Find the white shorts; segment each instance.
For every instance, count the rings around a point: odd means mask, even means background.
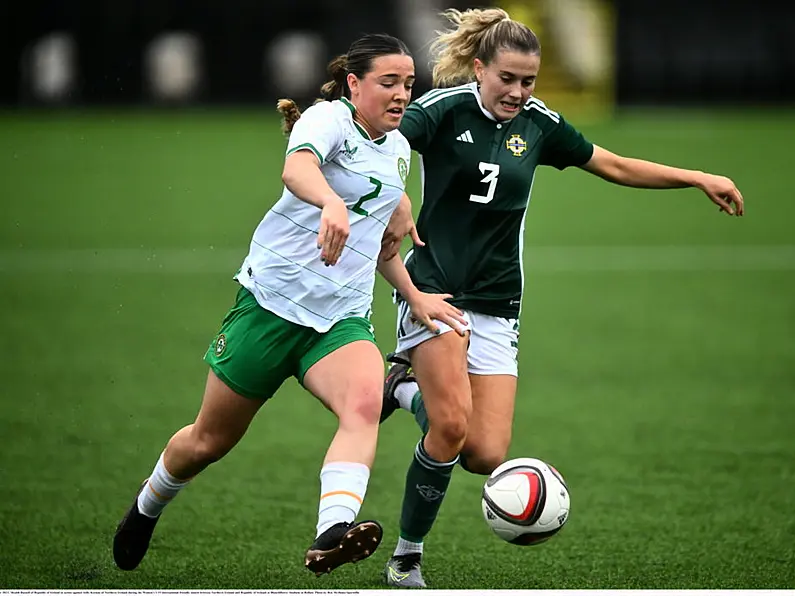
[[[519,328],[518,319],[513,319],[491,316],[464,310],[464,317],[468,323],[466,328],[470,333],[470,341],[467,353],[469,373],[481,375],[507,375],[518,376],[518,367],[517,363]],[[398,303],[397,326],[397,343],[396,352],[406,352],[423,342],[436,337],[425,326],[411,319],[410,310],[407,303],[401,300]],[[451,327],[439,321],[434,321],[440,329],[440,333],[455,332]]]

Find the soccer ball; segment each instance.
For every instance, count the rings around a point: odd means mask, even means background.
[[[520,545],[534,545],[545,541],[561,530],[569,517],[570,501],[568,486],[555,468],[536,458],[519,458],[505,462],[495,469],[486,482],[482,494],[482,511],[487,524],[502,539],[510,543]]]

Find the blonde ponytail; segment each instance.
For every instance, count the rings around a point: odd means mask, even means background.
[[[500,49],[515,50],[530,53],[540,53],[540,45],[536,36],[527,26],[512,20],[507,12],[499,8],[471,9],[462,12],[456,9],[445,10],[442,14],[455,28],[440,32],[429,48],[434,59],[433,76],[433,87],[447,87],[474,81],[474,59],[478,58],[486,64],[490,63]]]

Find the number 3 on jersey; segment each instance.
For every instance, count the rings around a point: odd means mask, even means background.
[[[480,172],[485,175],[480,182],[485,183],[489,185],[485,196],[472,194],[470,195],[469,200],[477,203],[486,204],[492,201],[494,197],[497,182],[500,169],[499,165],[480,161],[479,166]]]

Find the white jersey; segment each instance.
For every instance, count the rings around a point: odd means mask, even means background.
[[[337,265],[328,267],[323,264],[317,244],[321,209],[302,201],[285,188],[280,199],[266,214],[255,231],[246,257],[236,279],[253,294],[262,307],[291,322],[325,332],[342,319],[357,316],[370,316],[377,260],[384,230],[404,191],[410,162],[411,150],[407,141],[397,129],[374,141],[353,118],[354,106],[346,99],[329,102],[323,101],[307,109],[294,126],[288,142],[287,155],[300,150],[312,150],[319,160],[322,172],[331,188],[343,199],[348,207],[350,234]]]

